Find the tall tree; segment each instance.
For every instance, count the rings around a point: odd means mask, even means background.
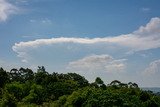
[[[122,83],[120,81],[116,80],[115,80],[111,82],[110,85],[114,85],[118,86]]]
[[[27,69],[21,67],[19,70],[21,75],[21,79],[22,78],[24,82],[29,80],[33,80],[34,76],[34,74],[32,70],[27,68]]]
[[[95,79],[95,83],[99,84],[103,84],[104,83],[100,77],[98,77]]]
[[[82,76],[76,73],[68,73],[68,77],[69,76],[71,80],[76,81],[77,81],[78,85],[81,87],[88,86],[89,85],[87,80]]]
[[[6,71],[2,68],[0,68],[0,88],[2,88],[8,81],[9,83],[9,76]]]
[[[12,70],[11,68],[9,75],[10,73],[10,80],[13,81],[21,81],[22,80],[21,75],[19,70],[15,68],[13,68]]]
[[[40,67],[41,66],[38,66],[37,73],[35,75],[34,79],[36,84],[42,85],[46,85],[46,82],[48,81],[46,81],[49,76],[49,73],[45,71],[45,70],[44,66]]]

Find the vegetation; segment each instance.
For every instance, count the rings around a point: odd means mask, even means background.
[[[2,68],[0,68],[0,107],[36,107],[40,106],[49,107],[160,107],[160,97],[158,92],[157,96],[150,91],[144,91],[140,89],[136,83],[129,82],[128,84],[115,80],[106,86],[102,79],[98,76],[93,83],[89,83],[84,77],[76,73],[60,74],[54,72],[51,74],[48,73],[43,66],[38,68],[37,72],[35,73],[30,69],[27,68],[13,69],[9,72],[7,72]]]

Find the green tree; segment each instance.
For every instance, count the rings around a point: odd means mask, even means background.
[[[76,81],[78,82],[76,83],[80,86],[78,87],[84,87],[89,85],[87,80],[82,76],[76,73],[68,73],[67,75],[69,76],[71,80]]]
[[[116,80],[113,81],[109,84],[112,85],[118,86],[122,83],[120,81]]]
[[[96,78],[94,83],[96,84],[95,86],[96,88],[96,85],[99,87],[103,88],[101,89],[106,89],[106,86],[100,77],[98,77]],[[92,85],[94,85],[93,83]]]
[[[43,66],[38,66],[37,72],[46,72],[45,67]]]
[[[27,91],[28,90],[24,90],[26,89],[25,86],[26,88],[25,84],[22,84],[18,82],[11,82],[13,83],[6,84],[5,89],[4,87],[5,92],[6,92],[12,95],[16,98],[17,101],[21,101],[22,98],[26,95]]]
[[[0,88],[2,88],[8,81],[9,83],[9,76],[5,70],[2,69],[4,68],[0,68]]]
[[[17,105],[16,106],[17,101],[13,94],[8,93],[8,91],[7,91],[5,92],[4,92],[3,96],[0,102],[0,106],[3,107],[16,107]]]
[[[67,81],[63,82],[56,82],[48,85],[46,89],[46,94],[47,92],[50,97],[50,99],[55,100],[57,100],[60,96],[72,94],[71,93],[76,90],[77,84],[73,81]]]
[[[103,84],[104,82],[100,79],[102,78],[98,77],[95,79],[95,83],[99,84]]]
[[[30,81],[32,81],[34,78],[34,74],[32,70],[27,68],[27,69],[21,67],[19,70],[21,77],[23,80],[23,82]]]
[[[140,96],[140,100],[144,102],[148,100],[150,100],[150,96],[148,92],[147,94],[147,91],[141,91]]]
[[[35,73],[34,80],[36,84],[42,85],[46,85],[46,81],[48,77],[49,73],[48,75],[48,72],[46,72],[44,67],[42,66],[43,67],[39,67],[37,71],[37,73]]]
[[[19,70],[15,68],[13,68],[12,70],[11,68],[9,75],[10,73],[10,80],[13,81],[18,81],[16,82],[20,81],[21,83],[22,80],[21,75]]]
[[[128,87],[133,88],[138,88],[138,84],[130,82],[128,83]]]
[[[31,89],[28,96],[25,97],[21,100],[26,103],[31,103],[42,104],[43,102],[44,100],[45,102],[45,97],[44,93],[45,95],[43,87],[39,85],[33,84],[31,87]]]

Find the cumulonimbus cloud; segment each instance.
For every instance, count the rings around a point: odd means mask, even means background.
[[[23,54],[26,52],[31,49],[37,48],[42,46],[53,45],[61,43],[69,43],[84,44],[89,45],[102,43],[106,43],[107,46],[109,44],[115,44],[122,47],[129,49],[129,51],[133,52],[135,51],[146,50],[160,47],[160,18],[156,17],[154,18],[152,18],[149,23],[146,24],[146,26],[142,26],[137,30],[129,34],[121,35],[114,37],[95,38],[76,38],[72,37],[72,38],[63,37],[47,39],[39,39],[32,41],[23,42],[15,43],[15,44],[12,48],[18,55],[19,56],[23,57],[22,52]],[[103,44],[101,45],[105,45],[105,44]]]
[[[158,60],[152,61],[149,65],[145,70],[143,73],[143,74],[148,75],[152,75],[156,74],[157,76],[157,73],[160,73],[160,59]]]

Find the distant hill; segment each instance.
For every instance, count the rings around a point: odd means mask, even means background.
[[[143,87],[140,89],[144,90],[148,91],[148,90],[153,92],[154,93],[160,92],[160,87]]]

